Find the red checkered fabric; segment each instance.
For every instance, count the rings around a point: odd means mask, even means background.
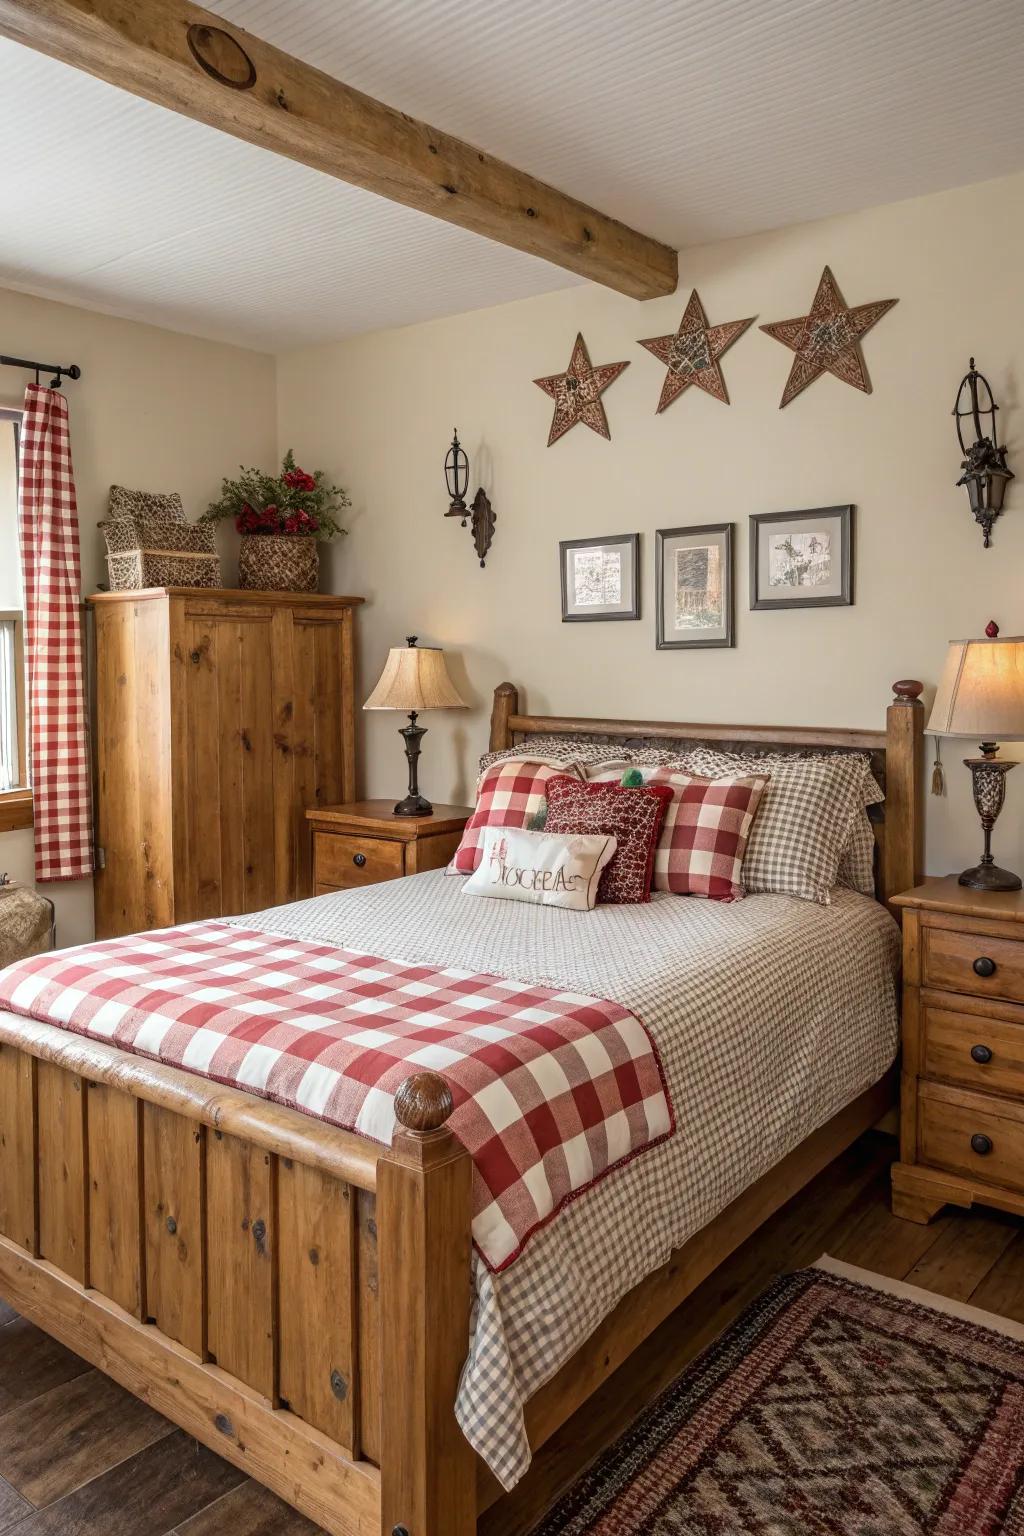
[[[35,872],[38,881],[71,880],[90,876],[94,870],[88,737],[84,694],[80,608],[81,584],[77,507],[70,448],[67,401],[58,391],[30,384],[26,391],[19,463],[20,539],[25,595],[25,630],[30,722],[31,772],[34,798]]]
[[[750,831],[763,793],[769,781],[767,776],[730,776],[712,780],[663,769],[643,770],[644,783],[670,786],[672,794],[654,856],[653,889],[729,902],[745,896],[741,867]],[[593,782],[613,782],[621,778],[621,766],[593,775]]]
[[[480,775],[474,812],[466,824],[462,839],[450,867],[453,873],[470,874],[479,866],[482,852],[482,829],[487,826],[525,828],[546,805],[548,783],[553,777],[568,775],[582,781],[582,775],[576,765],[527,757],[516,757],[496,762]]]
[[[0,973],[0,1007],[226,1083],[390,1145],[395,1123],[393,1094],[416,1071],[437,1070],[449,1084],[455,1106],[449,1124],[474,1161],[474,1241],[491,1270],[501,1270],[565,1203],[621,1165],[669,1136],[675,1128],[660,1058],[644,1026],[620,1004],[454,968],[436,970],[209,921],[24,959]]]

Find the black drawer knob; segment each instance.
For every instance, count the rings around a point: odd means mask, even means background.
[[[362,853],[356,853],[353,857],[353,863],[356,867],[361,868],[365,866],[366,862],[366,856]]]
[[[983,1044],[977,1044],[972,1047],[970,1055],[976,1063],[983,1064],[988,1064],[992,1059],[992,1050],[987,1046]]]
[[[973,961],[973,970],[979,977],[988,978],[992,977],[995,973],[997,968],[995,961],[990,958],[982,955]]]
[[[986,1135],[979,1133],[975,1133],[971,1138],[971,1148],[978,1156],[987,1156],[992,1150],[993,1143],[990,1138]]]

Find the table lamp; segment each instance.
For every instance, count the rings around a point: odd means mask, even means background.
[[[408,636],[405,647],[391,648],[383,671],[373,691],[363,706],[366,710],[399,710],[409,712],[409,723],[398,732],[404,738],[408,767],[408,794],[394,808],[394,815],[423,816],[432,814],[433,806],[419,793],[417,776],[421,740],[427,731],[417,724],[417,713],[438,709],[468,708],[449,677],[444,652],[439,648],[417,647],[417,636]]]
[[[998,638],[998,627],[990,622],[986,638],[950,642],[927,728],[930,734],[980,738],[980,756],[963,759],[971,771],[974,800],[983,827],[984,849],[980,863],[960,874],[959,883],[972,889],[1002,891],[1022,889],[1021,877],[995,864],[990,847],[992,829],[1004,802],[1006,775],[1017,763],[998,756],[997,740],[1024,740],[1024,637]]]

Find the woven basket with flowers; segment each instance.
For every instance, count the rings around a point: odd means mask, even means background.
[[[254,468],[241,467],[238,478],[223,480],[221,497],[206,510],[204,521],[213,522],[230,517],[241,536],[239,582],[241,589],[316,592],[319,585],[319,543],[345,533],[335,514],[352,503],[344,490],[327,482],[323,471],[308,472],[297,465],[291,449],[284,457],[281,474],[273,476]]]

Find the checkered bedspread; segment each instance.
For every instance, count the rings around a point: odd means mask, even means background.
[[[435,969],[216,922],[203,922],[34,957],[0,972],[0,1007],[229,1083],[389,1145],[395,1125],[394,1094],[404,1079],[419,1069],[443,1073],[456,1104],[449,1124],[474,1160],[474,1241],[490,1270],[499,1271],[515,1260],[529,1237],[573,1197],[672,1133],[672,1115],[660,1061],[646,1029],[622,1006],[580,994],[451,967]]]

